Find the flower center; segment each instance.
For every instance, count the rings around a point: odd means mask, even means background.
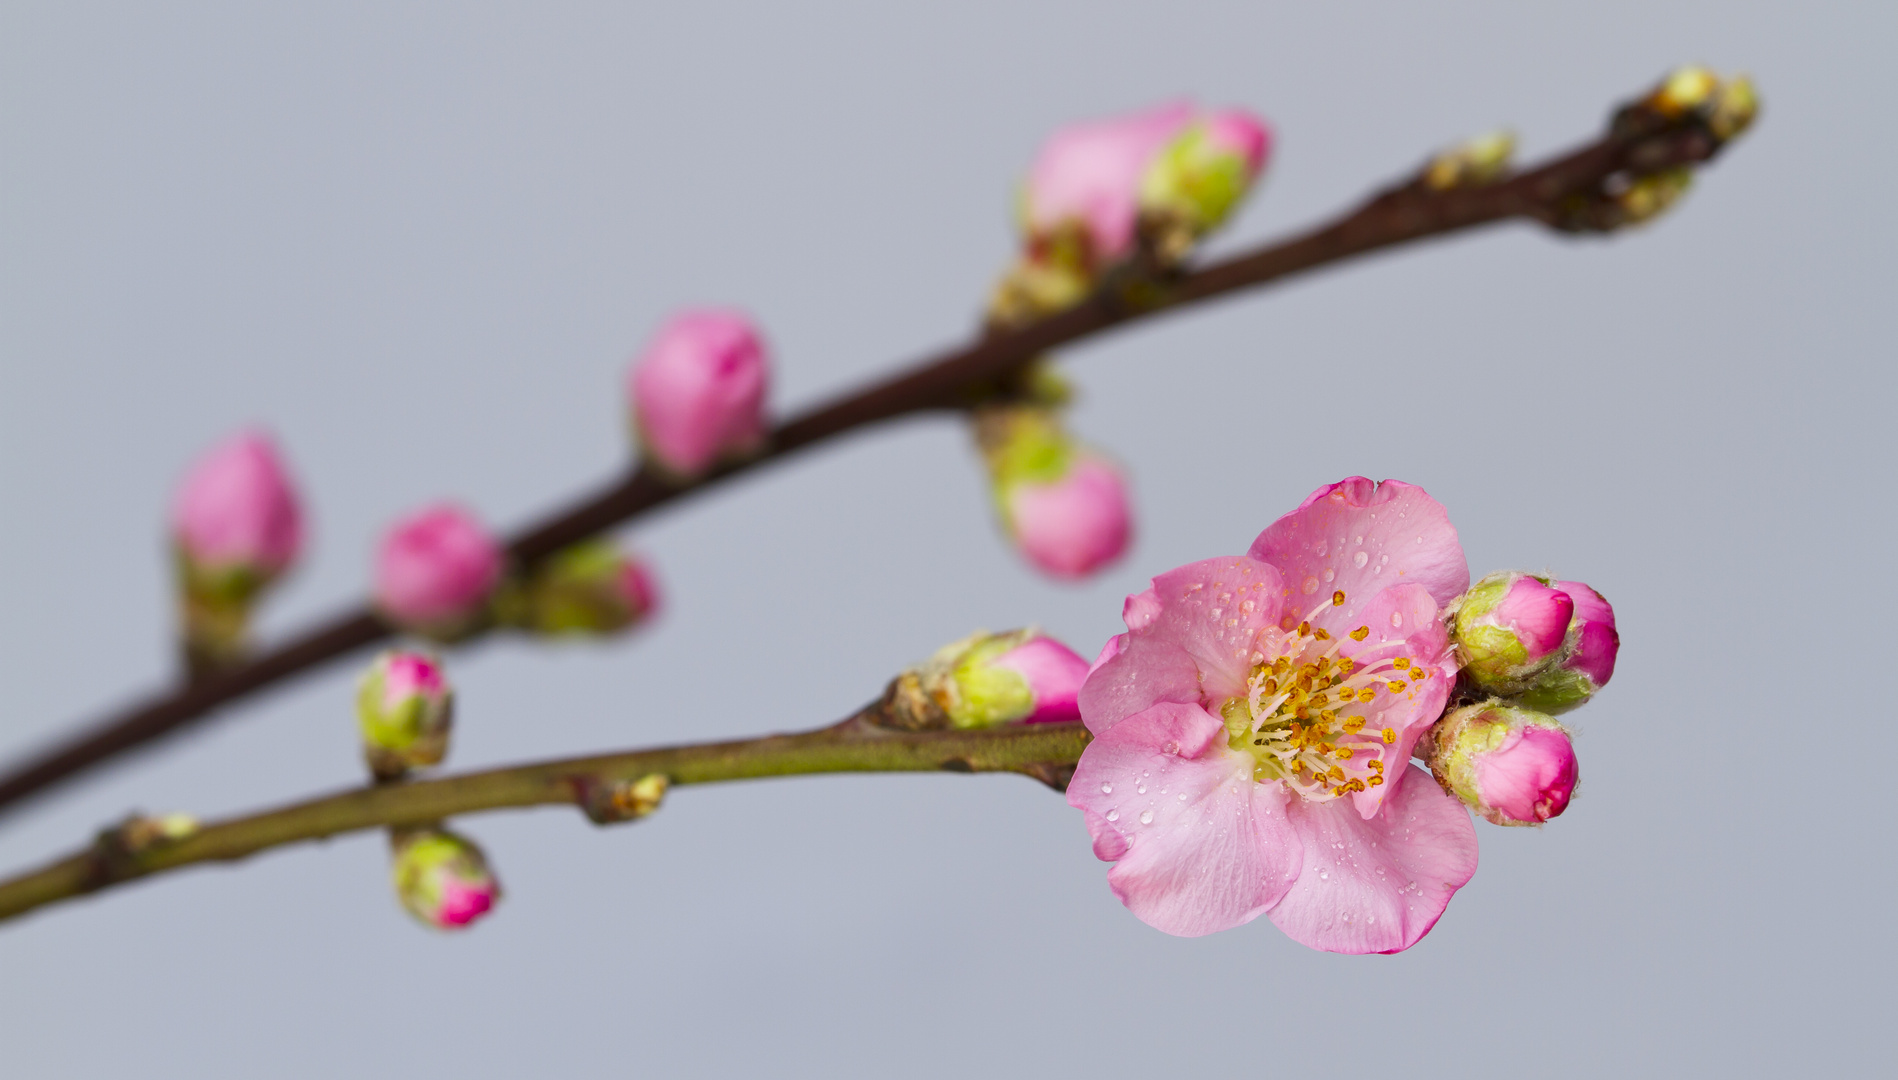
[[[1279,629],[1264,628],[1256,639],[1246,697],[1229,699],[1220,709],[1233,749],[1246,751],[1255,758],[1254,780],[1282,782],[1306,799],[1327,800],[1384,784],[1387,754],[1397,741],[1398,731],[1368,718],[1382,712],[1385,701],[1396,701],[1412,683],[1432,677],[1431,669],[1401,655],[1365,661],[1338,654],[1342,642],[1309,621],[1325,606],[1342,605],[1345,593],[1335,592],[1330,601],[1298,620],[1288,615]],[[1347,636],[1363,642],[1370,628],[1362,625]]]

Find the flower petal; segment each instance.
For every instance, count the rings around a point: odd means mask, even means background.
[[[1093,741],[1083,753],[1067,792],[1069,804],[1084,811],[1097,856],[1118,860],[1107,877],[1114,893],[1137,917],[1160,930],[1180,936],[1201,936],[1248,922],[1280,900],[1300,870],[1299,840],[1287,821],[1286,794],[1280,785],[1253,782],[1251,756],[1228,749],[1223,724],[1197,705],[1165,703],[1130,717]]]
[[[1415,743],[1441,715],[1459,671],[1435,602],[1420,584],[1404,584],[1382,590],[1348,622],[1369,628],[1362,643],[1341,630],[1341,652],[1368,670],[1375,670],[1379,663],[1401,656],[1412,662],[1406,671],[1388,671],[1382,681],[1385,687],[1363,711],[1370,731],[1392,730],[1394,742],[1374,744],[1388,775],[1397,775],[1410,760]],[[1352,800],[1362,817],[1371,818],[1393,790],[1389,784],[1354,793]],[[1405,689],[1395,693],[1386,692],[1394,682],[1401,682]],[[1420,668],[1431,672],[1427,678],[1417,678]]]
[[[1082,718],[1097,736],[1122,719],[1159,702],[1213,702],[1244,694],[1250,655],[1258,629],[1278,622],[1283,581],[1273,567],[1242,556],[1205,560],[1175,569],[1154,579],[1152,591],[1158,610],[1142,602],[1142,618],[1132,618],[1118,654],[1098,666],[1082,688],[1079,699]],[[1129,608],[1143,595],[1130,598]]]
[[[1269,914],[1274,923],[1295,940],[1312,948],[1341,953],[1391,953],[1411,947],[1432,928],[1456,890],[1469,880],[1477,866],[1477,840],[1470,816],[1458,799],[1443,792],[1423,769],[1408,765],[1382,813],[1367,821],[1340,801],[1321,803],[1294,800],[1287,813],[1302,842],[1303,866],[1296,882]]]
[[[1314,597],[1317,604],[1337,590],[1358,601],[1395,582],[1422,584],[1441,606],[1469,587],[1468,565],[1445,509],[1420,488],[1390,479],[1378,484],[1359,476],[1315,490],[1300,506],[1271,525],[1253,542],[1248,554],[1278,568],[1292,592]]]

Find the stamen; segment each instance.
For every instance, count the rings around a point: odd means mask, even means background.
[[[1368,625],[1364,625],[1351,632],[1349,635],[1353,640],[1361,642],[1365,640],[1369,633],[1369,629]]]
[[[1342,606],[1346,598],[1346,594],[1342,591],[1335,591],[1331,601],[1333,606]]]

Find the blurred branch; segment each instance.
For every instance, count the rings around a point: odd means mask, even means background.
[[[980,730],[896,731],[874,724],[876,705],[838,724],[810,732],[562,760],[413,782],[366,787],[204,826],[172,839],[138,819],[103,833],[90,848],[0,884],[0,920],[150,875],[204,862],[240,860],[266,849],[365,829],[430,825],[460,813],[551,804],[577,805],[598,821],[615,820],[601,812],[602,792],[657,774],[673,785],[816,773],[934,771],[1023,773],[1060,788],[1090,737],[1079,722],[1007,726]]]
[[[1325,225],[1200,269],[1123,279],[1071,309],[1021,329],[989,334],[778,425],[763,453],[681,488],[642,468],[515,536],[508,551],[523,566],[649,511],[847,432],[911,414],[964,407],[1050,350],[1117,326],[1401,244],[1511,219],[1531,219],[1568,232],[1610,229],[1631,220],[1614,212],[1614,193],[1632,181],[1711,159],[1724,144],[1703,119],[1692,114],[1669,117],[1639,102],[1619,110],[1603,137],[1530,170],[1481,186],[1432,188],[1419,173]],[[171,732],[196,724],[223,705],[387,638],[394,630],[366,606],[337,616],[240,665],[144,700],[91,723],[0,775],[0,812],[39,792]]]

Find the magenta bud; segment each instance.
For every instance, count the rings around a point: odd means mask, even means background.
[[[1014,722],[1039,723],[1078,720],[1078,692],[1088,673],[1088,662],[1058,641],[1031,628],[1003,633],[980,632],[941,648],[929,660],[910,668],[893,681],[881,708],[880,723],[904,729],[979,728]]]
[[[764,409],[769,380],[768,362],[764,344],[748,319],[734,311],[702,310],[681,313],[668,322],[635,362],[628,384],[633,420],[640,442],[658,466],[679,480],[699,476],[723,460],[756,451],[766,436]]]
[[[1539,712],[1515,707],[1493,700],[1461,709],[1444,718],[1433,731],[1429,765],[1441,785],[1491,822],[1500,825],[1538,825],[1565,812],[1577,782],[1578,768],[1568,732],[1552,718]]]
[[[391,835],[394,857],[392,875],[400,903],[416,918],[429,926],[446,930],[462,929],[489,912],[501,897],[501,889],[480,848],[471,841],[444,829],[395,830]]]
[[[1042,147],[1031,168],[1022,196],[1023,225],[1032,241],[1075,230],[1085,239],[1091,262],[1109,263],[1130,251],[1137,232],[1142,181],[1156,157],[1192,119],[1194,107],[1184,101],[1125,116],[1076,124],[1057,130]]]
[[[439,659],[426,653],[408,650],[389,650],[375,659],[359,684],[357,708],[365,759],[373,774],[382,779],[397,778],[412,769],[438,764],[445,756],[452,719],[453,695]]]
[[[398,522],[385,536],[376,558],[374,592],[377,606],[386,617],[403,628],[438,639],[452,639],[478,626],[486,615],[487,599],[502,575],[503,554],[498,543],[470,513],[452,504],[436,504]]]
[[[1520,697],[1525,705],[1552,714],[1564,712],[1585,702],[1609,680],[1613,674],[1619,643],[1612,607],[1599,593],[1581,582],[1555,582],[1553,586],[1571,596],[1575,612],[1567,631],[1563,659],[1542,673]]]
[[[189,471],[172,505],[172,537],[181,555],[200,573],[241,572],[265,583],[292,566],[303,540],[301,514],[294,489],[271,439],[263,431],[247,430],[219,445],[199,459]]]
[[[1032,563],[1053,577],[1076,580],[1088,577],[1118,559],[1126,549],[1132,533],[1131,512],[1125,480],[1113,464],[1084,454],[1077,454],[1062,473],[1054,478],[1021,480],[1005,486],[1001,495],[1009,532]]]
[[[1470,588],[1456,604],[1451,626],[1465,680],[1483,689],[1506,694],[1518,693],[1561,658],[1574,608],[1573,599],[1541,578],[1516,572],[1490,574]]]

